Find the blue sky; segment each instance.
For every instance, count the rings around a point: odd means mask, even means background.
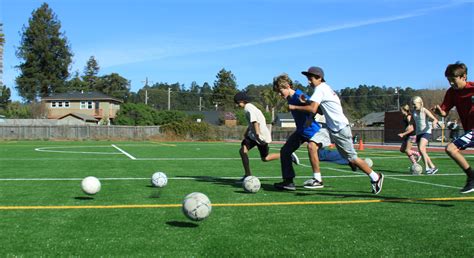
[[[194,80],[201,86],[205,81],[212,85],[219,70],[223,68],[231,71],[236,77],[238,86],[241,90],[249,84],[262,84],[271,83],[273,77],[283,72],[287,73],[294,79],[306,84],[306,79],[299,73],[311,66],[319,66],[324,69],[327,82],[336,90],[347,87],[357,87],[361,84],[392,87],[396,86],[417,88],[440,88],[448,86],[443,74],[447,64],[460,60],[474,71],[474,0],[252,0],[76,0],[46,1],[57,16],[74,54],[71,75],[76,71],[82,73],[89,57],[94,55],[100,66],[100,75],[117,73],[131,81],[131,90],[135,92],[142,87],[146,77],[153,82],[181,83],[188,87]],[[14,67],[20,64],[14,53],[20,42],[20,33],[35,9],[39,8],[44,1],[28,0],[0,0],[0,22],[4,23],[5,42],[3,83],[12,88],[12,100],[20,100],[14,88],[14,81],[20,72]]]

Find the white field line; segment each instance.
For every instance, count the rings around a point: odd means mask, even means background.
[[[0,181],[77,181],[83,180],[83,178],[0,178]],[[217,177],[210,176],[206,177],[169,177],[168,180],[184,180],[209,179],[239,179],[242,177]],[[150,180],[150,177],[134,177],[112,178],[103,178],[99,177],[100,180],[108,181],[121,180]],[[355,174],[347,175],[323,176],[323,178],[351,178],[366,177],[366,175],[361,173],[353,173]],[[418,177],[420,176],[406,175],[386,175],[385,178],[390,178],[399,180],[403,179],[397,177]],[[465,174],[435,174],[428,177],[453,176],[465,176]],[[281,179],[281,176],[263,176],[259,179]],[[297,176],[296,178],[304,179],[309,178],[309,176]],[[417,183],[425,183],[423,182],[413,181],[409,180],[405,180],[403,181],[407,181]]]
[[[112,146],[128,157],[133,160],[136,160],[136,158],[130,154],[126,152],[120,148],[118,147],[114,144],[112,144]]]
[[[430,185],[435,186],[441,187],[448,188],[460,189],[460,187],[449,186],[445,185],[431,183],[419,181],[410,180],[406,179],[391,177],[389,178],[392,179],[402,181],[414,183]]]
[[[45,147],[35,148],[35,151],[41,152],[45,152],[64,153],[85,154],[96,154],[109,155],[113,155],[122,154],[120,153],[100,152],[78,151],[60,150],[52,150],[55,149],[67,149],[71,147],[57,146],[59,147]],[[110,146],[76,146],[73,148],[102,148],[107,147],[105,148],[110,148]]]

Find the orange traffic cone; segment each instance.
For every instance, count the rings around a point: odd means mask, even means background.
[[[359,149],[357,150],[363,151],[364,150],[364,146],[362,138],[360,138],[359,143]]]

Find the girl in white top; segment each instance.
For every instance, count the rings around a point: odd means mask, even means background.
[[[416,141],[418,145],[419,152],[421,153],[425,167],[426,174],[432,175],[438,172],[438,170],[428,155],[426,147],[428,143],[432,136],[432,128],[435,128],[438,122],[437,118],[427,109],[423,107],[423,102],[422,97],[416,96],[411,99],[413,111],[412,115],[416,125]]]

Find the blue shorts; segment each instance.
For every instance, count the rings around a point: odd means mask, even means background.
[[[474,147],[474,130],[468,130],[470,131],[465,131],[465,134],[459,137],[452,142],[457,146],[458,149],[463,150],[467,148]]]
[[[429,141],[431,139],[432,135],[429,133],[421,133],[423,134],[416,135],[416,143],[419,144],[420,140],[423,138]]]

